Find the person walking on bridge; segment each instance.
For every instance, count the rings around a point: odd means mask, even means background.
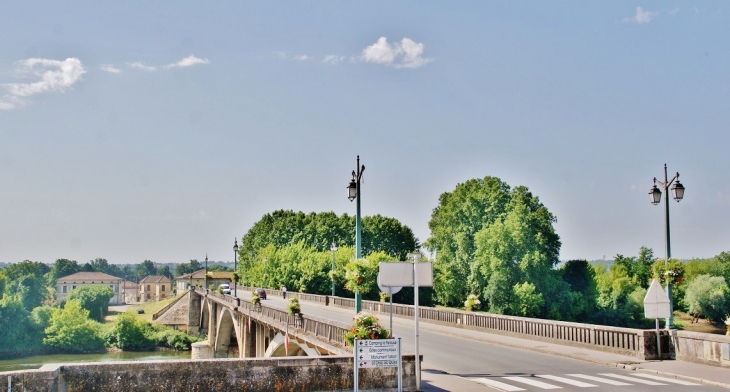
[[[282,294],[284,299],[286,299],[287,290],[285,286],[282,286],[282,290],[281,288]]]

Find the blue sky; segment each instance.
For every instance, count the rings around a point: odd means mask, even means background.
[[[0,6],[0,262],[108,259],[111,263],[186,262],[191,259],[232,260],[232,245],[263,215],[278,209],[355,214],[355,205],[346,199],[346,188],[358,154],[366,168],[362,190],[362,214],[391,216],[411,227],[422,242],[429,237],[428,222],[440,194],[469,179],[495,175],[512,186],[525,185],[559,218],[556,227],[562,241],[561,259],[599,259],[617,254],[636,255],[641,246],[653,247],[657,256],[664,256],[664,207],[649,204],[648,190],[667,162],[670,176],[678,171],[687,190],[682,203],[671,201],[672,255],[679,258],[709,257],[730,249],[730,153],[730,6],[725,2],[437,2],[433,1],[373,2],[95,2],[7,1]]]

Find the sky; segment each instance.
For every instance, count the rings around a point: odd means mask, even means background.
[[[555,228],[561,239],[560,259],[598,259],[637,255],[641,246],[653,247],[656,256],[664,258],[664,202],[652,207],[648,194],[655,176],[662,181],[666,162],[670,177],[679,171],[686,193],[680,204],[670,199],[672,257],[711,257],[730,248],[730,4],[722,1],[488,2],[399,1],[339,2],[326,1],[214,2],[13,1],[0,1],[0,262],[108,259],[109,263],[186,262],[191,259],[233,261],[232,247],[262,216],[278,209],[356,214],[346,192],[358,154],[363,165],[362,214],[392,216],[411,228],[422,243],[430,236],[428,222],[441,194],[470,179],[496,176],[511,186],[526,185],[557,218]]]

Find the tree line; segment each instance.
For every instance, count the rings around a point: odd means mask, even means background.
[[[585,260],[571,260],[560,264],[559,256],[561,241],[553,226],[557,219],[526,186],[512,187],[498,178],[490,176],[458,184],[453,191],[442,193],[429,221],[431,236],[423,245],[423,249],[434,255],[434,288],[420,288],[420,297],[423,304],[463,307],[468,297],[479,301],[481,309],[494,313],[630,327],[650,327],[652,322],[643,318],[643,298],[652,278],[659,278],[664,285],[667,279],[674,279],[675,308],[717,321],[724,314],[730,312],[729,279],[730,259],[725,252],[709,260],[693,260],[687,263],[671,259],[665,271],[664,261],[655,258],[651,249],[642,247],[636,257],[617,255],[612,266],[594,265]],[[379,262],[404,261],[407,254],[422,247],[409,228],[395,219],[378,215],[363,218],[362,260],[354,260],[354,217],[345,214],[338,216],[332,212],[308,213],[280,210],[263,216],[243,237],[237,274],[243,284],[279,288],[283,286],[310,293],[330,294],[333,279],[337,295],[352,296],[355,290],[362,292],[365,299],[380,299],[375,281]],[[405,289],[393,297],[396,302],[411,303],[413,291]],[[337,250],[331,253],[330,246],[334,238],[338,242]]]

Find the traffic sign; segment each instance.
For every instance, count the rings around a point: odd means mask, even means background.
[[[644,299],[645,318],[670,318],[670,301],[666,293],[663,291],[661,286],[655,278],[651,284]]]
[[[354,359],[355,363],[354,370],[354,392],[359,391],[358,386],[359,382],[358,369],[363,368],[397,367],[398,392],[402,392],[402,369],[401,342],[400,338],[394,339],[354,340]]]

